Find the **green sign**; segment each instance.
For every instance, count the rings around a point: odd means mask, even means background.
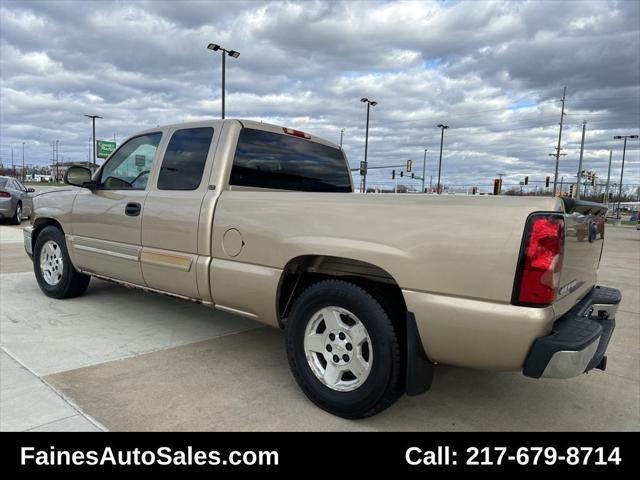
[[[116,148],[116,143],[111,141],[97,140],[97,158],[107,158]]]

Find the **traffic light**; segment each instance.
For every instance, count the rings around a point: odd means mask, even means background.
[[[404,171],[400,171],[400,177],[403,177],[404,175]]]
[[[477,191],[477,186],[473,186],[472,189],[472,195],[476,195]]]
[[[574,198],[575,188],[573,187],[576,187],[572,184],[569,189],[569,196],[570,198]]]
[[[406,164],[406,171],[408,172],[412,172],[412,161],[413,160],[409,159]]]
[[[591,185],[594,186],[596,185],[596,175],[594,174],[592,174],[591,179]]]
[[[411,176],[411,178],[414,179],[415,177],[415,175],[412,171]]]
[[[500,191],[500,179],[494,179],[494,184],[493,195],[499,195]]]
[[[528,185],[529,179],[528,175],[527,177],[526,175],[524,178],[524,185]]]
[[[546,176],[545,181],[545,187],[548,188],[549,188],[550,184],[550,176]]]
[[[395,179],[396,171],[394,170],[392,170],[392,179]]]

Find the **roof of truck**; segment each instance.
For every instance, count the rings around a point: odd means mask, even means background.
[[[308,140],[326,145],[338,149],[342,148],[337,144],[329,141],[321,137],[316,136],[305,130],[303,131],[295,127],[272,124],[260,121],[245,119],[210,119],[163,125],[159,125],[153,128],[149,128],[134,134],[137,135],[153,132],[159,129],[172,129],[195,128],[208,126],[219,127],[225,122],[239,122],[246,128],[258,129],[280,134],[286,134],[285,129],[300,131],[308,135],[304,137]]]

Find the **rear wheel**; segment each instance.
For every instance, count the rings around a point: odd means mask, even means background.
[[[291,369],[297,382],[308,398],[321,408],[340,417],[355,419],[374,415],[394,403],[402,394],[400,349],[394,328],[388,315],[376,300],[363,289],[351,283],[337,280],[328,280],[316,283],[306,289],[295,302],[286,326],[287,352]]]
[[[48,296],[60,299],[69,298],[81,295],[87,288],[90,280],[90,276],[78,272],[72,264],[66,247],[64,235],[61,230],[53,226],[46,226],[36,239],[33,258],[34,270],[39,287]]]
[[[18,202],[16,206],[16,209],[14,215],[11,219],[11,223],[15,225],[20,225],[22,221],[22,206],[20,202]]]

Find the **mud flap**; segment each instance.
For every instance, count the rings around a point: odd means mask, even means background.
[[[407,312],[406,325],[406,352],[407,356],[406,361],[406,393],[409,397],[421,394],[427,391],[431,387],[435,370],[434,364],[430,362],[424,350],[414,315],[410,312]]]

